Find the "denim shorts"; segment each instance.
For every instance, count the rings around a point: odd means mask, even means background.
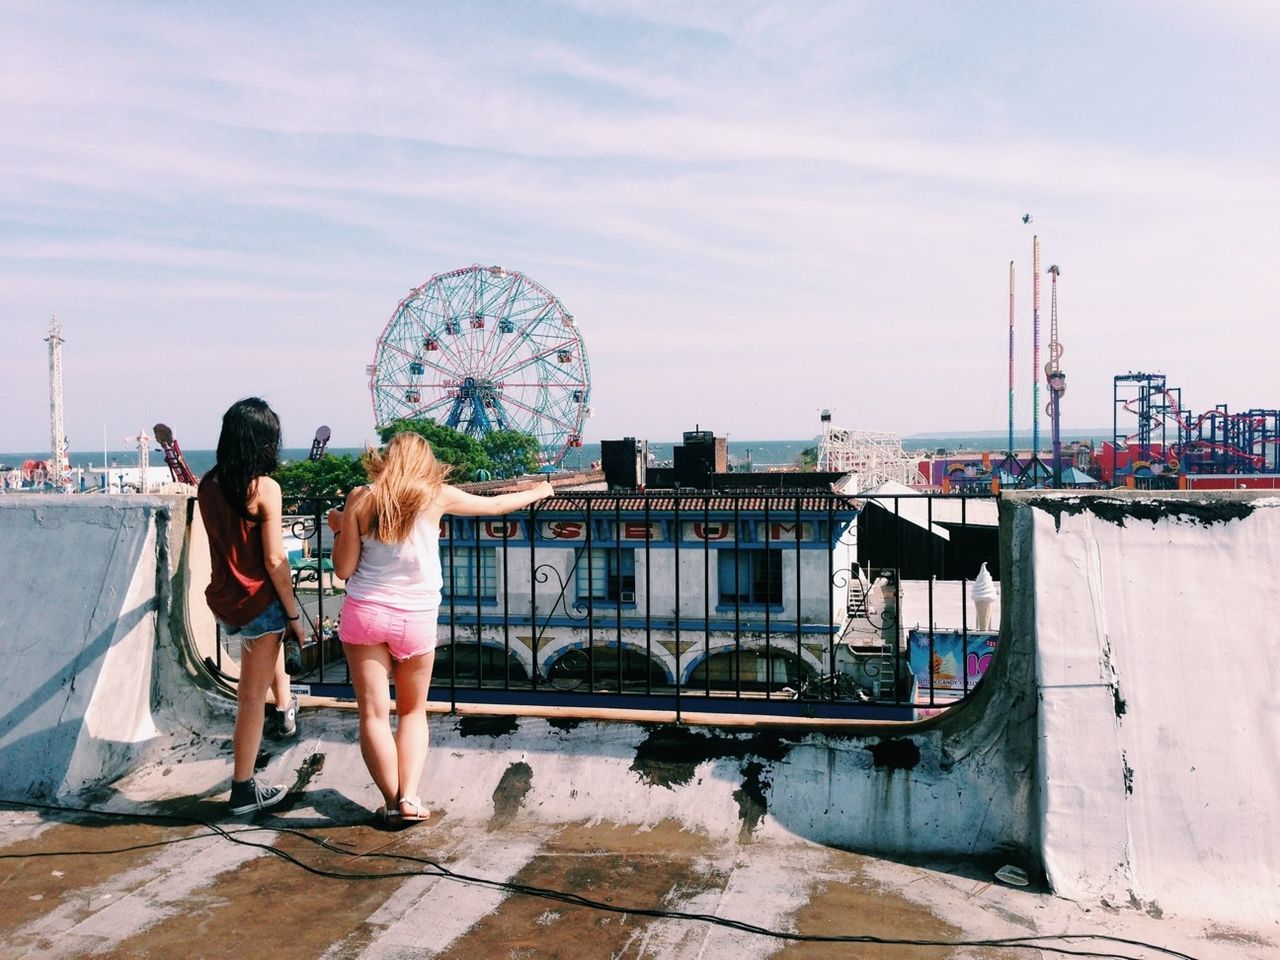
[[[285,629],[287,621],[283,607],[279,599],[276,599],[260,614],[248,623],[241,626],[233,626],[219,620],[225,636],[238,638],[243,641],[252,640],[267,634],[282,633]]]

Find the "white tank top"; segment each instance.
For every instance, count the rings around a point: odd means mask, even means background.
[[[378,603],[410,611],[430,611],[440,607],[443,580],[439,549],[439,525],[428,522],[424,509],[420,514],[408,538],[401,543],[385,543],[369,535],[361,537],[361,550],[356,569],[346,584],[348,597]]]

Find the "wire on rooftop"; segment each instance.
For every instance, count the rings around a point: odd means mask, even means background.
[[[110,811],[86,806],[60,805],[0,797],[0,806],[111,819],[177,823],[205,827],[207,832],[114,848],[0,853],[0,860],[111,855],[215,837],[272,854],[316,876],[347,881],[380,880],[432,876],[602,911],[630,916],[705,923],[762,936],[798,942],[863,943],[893,946],[980,947],[1003,949],[1035,949],[1046,953],[1113,960],[1142,960],[1130,953],[1110,953],[1055,945],[1088,941],[1148,950],[1179,960],[1199,960],[1190,954],[1140,940],[1095,933],[1063,933],[1001,938],[943,940],[881,937],[864,933],[836,934],[812,934],[775,930],[720,916],[644,907],[632,907],[590,899],[571,892],[458,873],[430,858],[408,854],[373,851],[358,854],[304,830],[280,826],[252,826],[231,830],[197,817],[176,814]],[[262,831],[290,835],[347,858],[386,860],[414,864],[416,868],[366,872],[333,870],[305,862],[297,856],[276,846],[243,838],[243,834]]]

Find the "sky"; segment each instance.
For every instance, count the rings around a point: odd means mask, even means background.
[[[1016,428],[1031,428],[1032,234],[1042,241],[1042,270],[1058,264],[1065,426],[1110,425],[1116,373],[1163,372],[1190,410],[1279,408],[1276,260],[1280,252],[1280,6],[1268,0],[936,3],[587,0],[463,3],[0,3],[0,451],[49,447],[48,321],[62,323],[66,435],[73,451],[113,445],[162,419],[189,450],[213,446],[224,409],[241,396],[262,395],[281,413],[286,446],[305,446],[318,423],[331,425],[334,446],[358,446],[376,437],[366,366],[401,297],[436,274],[478,263],[520,271],[553,293],[577,319],[593,374],[587,441],[628,435],[667,440],[697,424],[734,440],[813,437],[822,407],[844,428],[913,433],[1004,429],[1008,418],[1008,263],[1017,269]],[[1042,294],[1042,361],[1048,358],[1048,276]]]

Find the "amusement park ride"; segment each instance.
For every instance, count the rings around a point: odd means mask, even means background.
[[[998,468],[999,472],[1019,485],[1039,486],[1048,483],[1056,487],[1063,486],[1063,472],[1061,438],[1061,401],[1065,392],[1066,376],[1059,364],[1064,350],[1059,336],[1058,315],[1058,279],[1061,270],[1055,263],[1046,271],[1052,277],[1049,357],[1043,368],[1050,396],[1044,410],[1050,419],[1052,442],[1052,462],[1047,467],[1040,458],[1040,439],[1041,251],[1038,234],[1032,238],[1032,272],[1033,336],[1032,435],[1031,456],[1024,462],[1014,452],[1015,378],[1014,358],[1015,332],[1015,263],[1009,263],[1009,323],[1008,346],[1009,384],[1008,415],[1008,447]],[[1029,213],[1022,217],[1023,224],[1030,224],[1034,220]]]
[[[56,318],[52,316],[49,327],[49,334],[46,340],[49,346],[51,456],[47,482],[55,489],[64,489],[71,483],[70,470],[64,421],[62,362],[61,348],[63,341],[61,327]]]
[[[170,427],[163,423],[156,423],[153,428],[153,434],[156,441],[160,444],[166,464],[169,468],[171,476],[174,482],[196,485],[196,478],[186,462],[180,446]]]
[[[1199,415],[1183,408],[1180,388],[1168,386],[1165,375],[1131,372],[1113,377],[1113,437],[1109,455],[1105,450],[1102,464],[1106,480],[1122,480],[1128,477],[1172,483],[1180,475],[1280,474],[1280,410],[1256,408],[1232,415],[1225,403]],[[1136,429],[1129,433],[1121,432],[1121,412],[1136,418]]]
[[[919,477],[915,460],[905,452],[899,435],[888,433],[840,428],[833,425],[831,411],[824,408],[821,412],[822,431],[816,467],[818,471],[857,473],[864,488],[877,486],[887,481],[909,484],[917,481]]]
[[[373,363],[367,367],[376,423],[380,428],[400,418],[429,419],[476,437],[495,430],[515,430],[537,438],[544,462],[559,465],[570,448],[581,446],[584,421],[590,414],[590,374],[585,345],[575,321],[559,299],[525,275],[499,267],[476,265],[435,275],[400,302],[376,344]]]

